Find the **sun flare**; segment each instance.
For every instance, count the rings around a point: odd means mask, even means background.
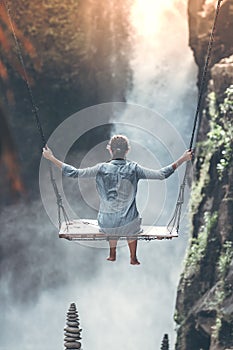
[[[155,34],[163,19],[163,15],[167,10],[171,9],[174,3],[174,0],[154,1],[156,0],[135,0],[133,5],[132,12],[132,21],[137,29],[140,35],[146,36]]]

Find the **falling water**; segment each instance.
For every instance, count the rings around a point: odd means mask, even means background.
[[[167,0],[162,2],[135,0],[131,12],[133,52],[131,63],[133,74],[133,88],[129,92],[127,98],[127,105],[120,112],[116,109],[113,121],[125,123],[125,127],[117,123],[112,132],[126,134],[132,142],[132,149],[130,158],[148,167],[164,166],[170,163],[188,147],[195,108],[197,91],[196,86],[196,68],[191,50],[188,45],[188,34],[187,1]],[[163,325],[163,331],[171,334],[171,345],[174,346],[175,336],[173,330],[174,324],[172,323],[178,278],[181,271],[183,258],[188,236],[188,222],[187,215],[188,193],[187,189],[181,225],[180,239],[171,248],[170,244],[164,243],[162,256],[161,246],[155,243],[147,253],[150,260],[155,259],[165,277],[171,275],[171,267],[167,263],[168,256],[173,255],[173,277],[158,285],[157,281],[156,272],[150,276],[148,271],[146,275],[151,282],[154,294],[168,292],[166,305],[159,299],[151,299],[151,317],[157,316],[154,326],[155,330],[153,336],[157,345],[162,336],[161,321]],[[166,181],[166,192],[161,191],[161,183],[156,182],[147,184],[139,183],[138,203],[144,222],[165,225],[171,217],[177,198],[180,183],[184,169],[183,165],[183,169],[179,169],[180,177],[174,175]],[[153,193],[145,199],[145,193]],[[139,303],[144,299],[142,295]]]
[[[196,69],[191,50],[188,46],[188,31],[187,4],[185,0],[167,0],[162,2],[135,0],[131,13],[133,52],[131,63],[131,67],[133,71],[133,88],[129,92],[127,98],[127,102],[137,104],[150,109],[161,115],[167,120],[172,123],[181,135],[187,144],[191,134],[190,125],[192,121],[196,100]],[[126,122],[134,122],[136,117],[125,113],[122,118]],[[151,130],[159,126],[151,124],[150,126],[145,119],[146,126]],[[166,135],[160,135],[164,139]]]
[[[120,349],[131,350],[136,348],[150,350],[159,348],[164,333],[168,333],[172,349],[175,336],[173,319],[175,294],[188,234],[184,227],[178,240],[146,243],[140,242],[138,254],[142,264],[137,267],[130,266],[128,252],[125,246],[119,249],[116,263],[107,263],[105,259],[107,252],[100,249],[88,248],[68,242],[58,241],[56,229],[51,225],[39,202],[33,202],[26,208],[24,204],[6,209],[3,214],[1,228],[8,235],[3,244],[4,262],[1,266],[4,278],[1,284],[1,298],[4,306],[1,313],[2,349],[12,350],[16,348],[22,350],[62,349],[64,318],[68,305],[73,301],[77,304],[83,329],[82,338],[82,346],[84,350]],[[184,0],[174,1],[135,0],[131,13],[133,49],[131,64],[133,72],[133,88],[128,92],[127,101],[132,106],[115,113],[115,121],[131,124],[126,131],[137,151],[132,150],[130,157],[146,165],[148,156],[152,165],[165,164],[172,161],[172,154],[177,154],[176,140],[171,137],[165,142],[168,129],[178,134],[184,145],[187,141],[196,96],[195,83],[196,74],[191,52],[188,46],[186,4]],[[174,205],[179,179],[175,177],[167,182],[167,196],[163,213],[159,219],[166,221]],[[145,204],[152,209],[143,211],[143,217],[150,222],[155,205],[150,197]],[[141,122],[143,111],[143,128],[131,126]],[[138,199],[143,197],[143,187]],[[124,131],[122,127],[113,131]],[[167,142],[169,150],[163,145]],[[156,186],[154,192],[160,193]],[[162,123],[155,125],[154,120]]]
[[[168,0],[161,2],[136,0],[132,10],[132,23],[134,30],[134,56],[131,64],[134,74],[134,87],[128,96],[128,102],[136,103],[148,107],[161,114],[175,125],[182,134],[186,141],[185,135],[189,136],[188,128],[191,120],[195,103],[195,93],[196,71],[191,50],[188,46],[188,33],[187,2],[184,0]]]

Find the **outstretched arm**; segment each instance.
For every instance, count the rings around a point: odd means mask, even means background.
[[[157,179],[162,180],[168,177],[183,163],[187,161],[192,159],[192,151],[187,150],[184,153],[179,159],[170,165],[165,167],[158,170],[151,169],[142,167],[138,165],[137,168],[137,174],[139,179]]]
[[[61,169],[62,169],[63,162],[62,162],[54,156],[52,151],[47,147],[45,148],[43,148],[43,156],[47,159],[49,160],[53,163],[58,167]]]
[[[81,177],[86,178],[95,177],[97,174],[101,165],[102,164],[96,164],[95,166],[79,169],[76,168],[68,164],[62,162],[54,156],[52,151],[47,147],[43,149],[43,155],[45,158],[49,160],[62,170],[62,174],[65,176],[74,178]]]

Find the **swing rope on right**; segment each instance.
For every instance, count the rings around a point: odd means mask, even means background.
[[[200,87],[197,105],[195,113],[194,122],[190,142],[189,146],[189,150],[192,150],[194,139],[195,133],[197,126],[198,118],[201,110],[201,106],[205,89],[206,83],[206,79],[208,71],[210,60],[212,49],[214,42],[214,35],[215,33],[217,20],[222,0],[218,0],[215,15],[213,24],[209,40],[206,58],[201,79]],[[167,226],[168,231],[171,233],[175,229],[177,233],[179,232],[180,222],[181,218],[182,206],[184,202],[184,192],[190,167],[190,162],[188,162],[186,166],[184,177],[182,182],[180,186],[178,197],[176,204],[174,213],[172,217]]]

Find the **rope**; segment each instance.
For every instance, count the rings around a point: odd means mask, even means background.
[[[26,84],[33,113],[35,118],[36,124],[42,143],[42,147],[46,147],[46,139],[43,130],[39,115],[39,110],[35,102],[33,95],[31,86],[29,82],[29,78],[26,69],[22,53],[20,46],[13,23],[11,14],[9,6],[7,0],[3,0],[4,6],[5,6],[9,21],[17,52],[17,54],[23,70],[23,77]],[[52,184],[57,201],[58,214],[58,218],[59,230],[61,226],[61,211],[67,226],[68,226],[69,220],[68,216],[63,205],[61,196],[58,189],[53,173],[52,167],[50,163],[49,164],[50,180]]]
[[[215,15],[211,32],[208,44],[207,53],[200,85],[199,95],[196,109],[195,114],[193,127],[189,146],[189,150],[191,150],[193,145],[194,137],[201,108],[202,99],[204,94],[205,89],[206,81],[212,49],[214,41],[214,35],[218,16],[222,0],[218,0]],[[190,162],[188,162],[186,166],[184,177],[182,183],[180,187],[178,198],[173,216],[172,217],[167,226],[167,228],[171,234],[175,227],[177,234],[179,231],[180,222],[181,216],[182,206],[184,202],[184,193],[186,182],[187,176],[189,172]]]
[[[187,166],[191,163],[187,163],[186,167],[185,172],[182,183],[180,186],[178,198],[176,204],[175,210],[173,215],[168,224],[167,223],[167,228],[170,233],[172,233],[175,227],[176,232],[178,233],[179,231],[181,215],[182,210],[182,206],[184,202],[184,192],[187,180],[187,175],[189,172],[189,166]]]
[[[193,144],[194,138],[197,125],[198,119],[200,113],[202,100],[205,88],[206,80],[211,54],[212,49],[214,41],[214,34],[216,27],[217,20],[222,0],[218,0],[214,21],[209,40],[206,59],[201,80],[200,89],[194,120],[194,122],[190,141],[189,148],[191,151]],[[38,109],[35,103],[33,96],[32,90],[30,85],[23,58],[18,39],[16,35],[13,23],[11,17],[10,9],[8,5],[7,0],[3,0],[8,16],[18,55],[20,61],[23,69],[24,80],[25,80],[29,94],[30,100],[32,107],[32,111],[34,115],[36,120],[36,124],[44,147],[46,146],[46,141],[39,116]],[[183,181],[181,185],[175,210],[173,215],[170,221],[167,226],[171,234],[175,226],[178,234],[180,222],[182,206],[184,201],[184,191],[189,167],[189,163],[187,163]],[[61,211],[62,211],[66,224],[68,224],[69,220],[62,203],[62,199],[59,193],[53,174],[51,164],[50,166],[50,179],[57,199],[58,213],[59,229],[61,226]]]
[[[205,62],[202,76],[201,81],[198,100],[195,114],[193,127],[189,148],[191,151],[192,147],[196,128],[199,114],[200,112],[202,99],[204,92],[205,88],[206,80],[211,54],[214,41],[214,35],[216,27],[217,20],[222,0],[218,0],[213,24],[209,40],[207,52],[207,56]]]
[[[11,29],[12,34],[15,42],[15,46],[17,51],[18,57],[22,67],[23,71],[23,77],[27,86],[28,91],[30,100],[32,107],[32,111],[34,114],[36,120],[36,124],[43,144],[43,148],[46,144],[46,141],[41,124],[39,116],[38,111],[39,110],[35,103],[31,87],[29,81],[29,77],[28,77],[23,58],[20,46],[18,39],[16,35],[15,29],[11,18],[12,18],[9,6],[7,0],[3,0],[4,5],[6,9]]]
[[[64,220],[65,220],[66,226],[68,229],[68,225],[70,221],[65,209],[63,205],[62,198],[60,194],[54,177],[53,174],[52,168],[50,162],[49,164],[50,180],[52,184],[56,197],[58,214],[58,222],[59,230],[60,230],[62,222],[61,221],[61,212],[62,212]]]

